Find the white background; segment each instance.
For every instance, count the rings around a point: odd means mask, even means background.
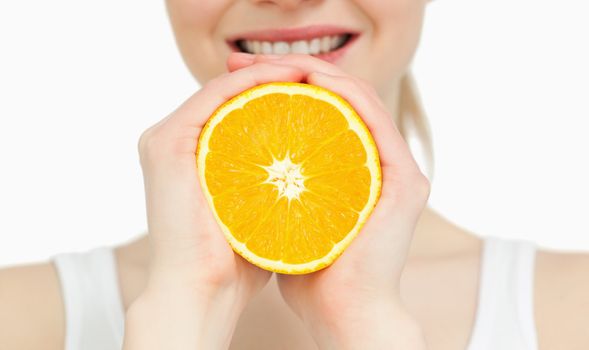
[[[142,131],[167,115],[198,88],[177,53],[162,1],[117,1],[83,2],[71,0],[0,2],[0,266],[43,260],[57,253],[126,242],[146,229],[142,177],[135,145]],[[436,168],[430,204],[445,216],[478,235],[489,235],[532,240],[547,248],[589,251],[589,228],[588,215],[589,179],[587,123],[589,116],[589,84],[588,5],[582,1],[436,0],[428,7],[422,40],[414,62],[414,69],[434,134]]]

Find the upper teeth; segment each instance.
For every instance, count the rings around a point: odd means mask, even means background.
[[[280,41],[275,42],[251,40],[243,40],[244,45],[242,45],[249,53],[258,54],[284,54],[293,53],[310,54],[312,55],[322,53],[329,52],[343,44],[346,39],[346,34],[342,35],[326,36],[309,40],[301,40],[292,42]]]

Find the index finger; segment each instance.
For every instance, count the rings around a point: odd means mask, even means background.
[[[338,66],[308,54],[301,54],[291,53],[283,55],[249,54],[234,52],[230,54],[227,60],[227,66],[230,71],[255,63],[270,63],[283,65],[287,64],[297,66],[309,74],[313,71],[320,71],[331,75],[342,76],[348,76],[348,74]]]
[[[256,63],[252,65],[232,72],[223,74],[209,81],[198,91],[176,109],[170,118],[169,123],[182,127],[196,128],[201,129],[209,118],[219,106],[228,100],[242,92],[252,87],[265,83],[280,81],[299,82],[303,80],[305,75],[302,69],[293,66],[279,65],[268,63]]]
[[[344,98],[358,113],[374,138],[380,157],[381,165],[383,172],[383,180],[393,179],[390,169],[395,169],[395,173],[412,174],[419,168],[416,162],[412,156],[409,147],[394,122],[393,117],[387,109],[382,107],[378,100],[371,95],[364,93],[355,80],[342,76],[335,76],[319,72],[313,72],[309,77],[309,82],[314,85],[320,86],[330,90]]]
[[[319,72],[334,76],[345,77],[355,81],[356,85],[365,93],[373,96],[374,103],[378,104],[383,108],[385,107],[381,100],[376,90],[371,84],[364,80],[350,74],[345,71],[338,66],[326,61],[313,56],[305,54],[287,54],[283,55],[249,54],[234,52],[228,57],[227,64],[228,69],[232,71],[243,68],[255,63],[270,63],[278,65],[290,65],[295,66],[304,71],[306,76],[314,72]]]
[[[235,53],[228,58],[228,67],[235,70],[241,66],[247,66],[248,62],[245,57],[250,56],[251,62],[271,62],[272,64],[299,67],[305,74],[305,79],[308,83],[326,88],[340,95],[357,110],[371,133],[375,137],[381,158],[381,165],[387,169],[393,167],[397,170],[402,169],[412,173],[418,167],[392,116],[380,98],[374,87],[367,82],[347,73],[335,65],[310,55],[302,54],[269,55],[247,55]]]

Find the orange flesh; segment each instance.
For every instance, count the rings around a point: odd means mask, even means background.
[[[370,172],[366,165],[366,151],[358,135],[349,128],[349,123],[338,109],[326,102],[303,95],[291,95],[280,93],[271,93],[249,101],[241,108],[232,111],[213,129],[206,158],[205,178],[218,217],[228,228],[237,241],[244,243],[248,250],[260,257],[290,264],[299,264],[316,260],[328,254],[356,225],[359,213],[367,204],[371,186]]]

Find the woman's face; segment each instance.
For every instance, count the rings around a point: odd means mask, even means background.
[[[332,51],[336,53],[338,45],[342,45],[339,57],[331,62],[350,74],[364,79],[372,83],[382,96],[398,82],[410,64],[419,41],[425,7],[428,0],[167,0],[168,11],[179,49],[187,66],[196,79],[202,84],[220,74],[227,72],[226,60],[231,51],[240,51],[235,39],[249,39],[239,42],[248,51],[270,50],[274,53],[295,52],[312,54]],[[295,29],[309,26],[331,26],[331,31],[325,31],[325,27],[312,28],[308,31],[289,33],[285,36],[284,32],[268,37],[263,35],[274,29]],[[343,42],[346,34],[353,34],[350,41]],[[249,33],[262,30],[263,34]],[[319,57],[330,60],[325,54]]]

